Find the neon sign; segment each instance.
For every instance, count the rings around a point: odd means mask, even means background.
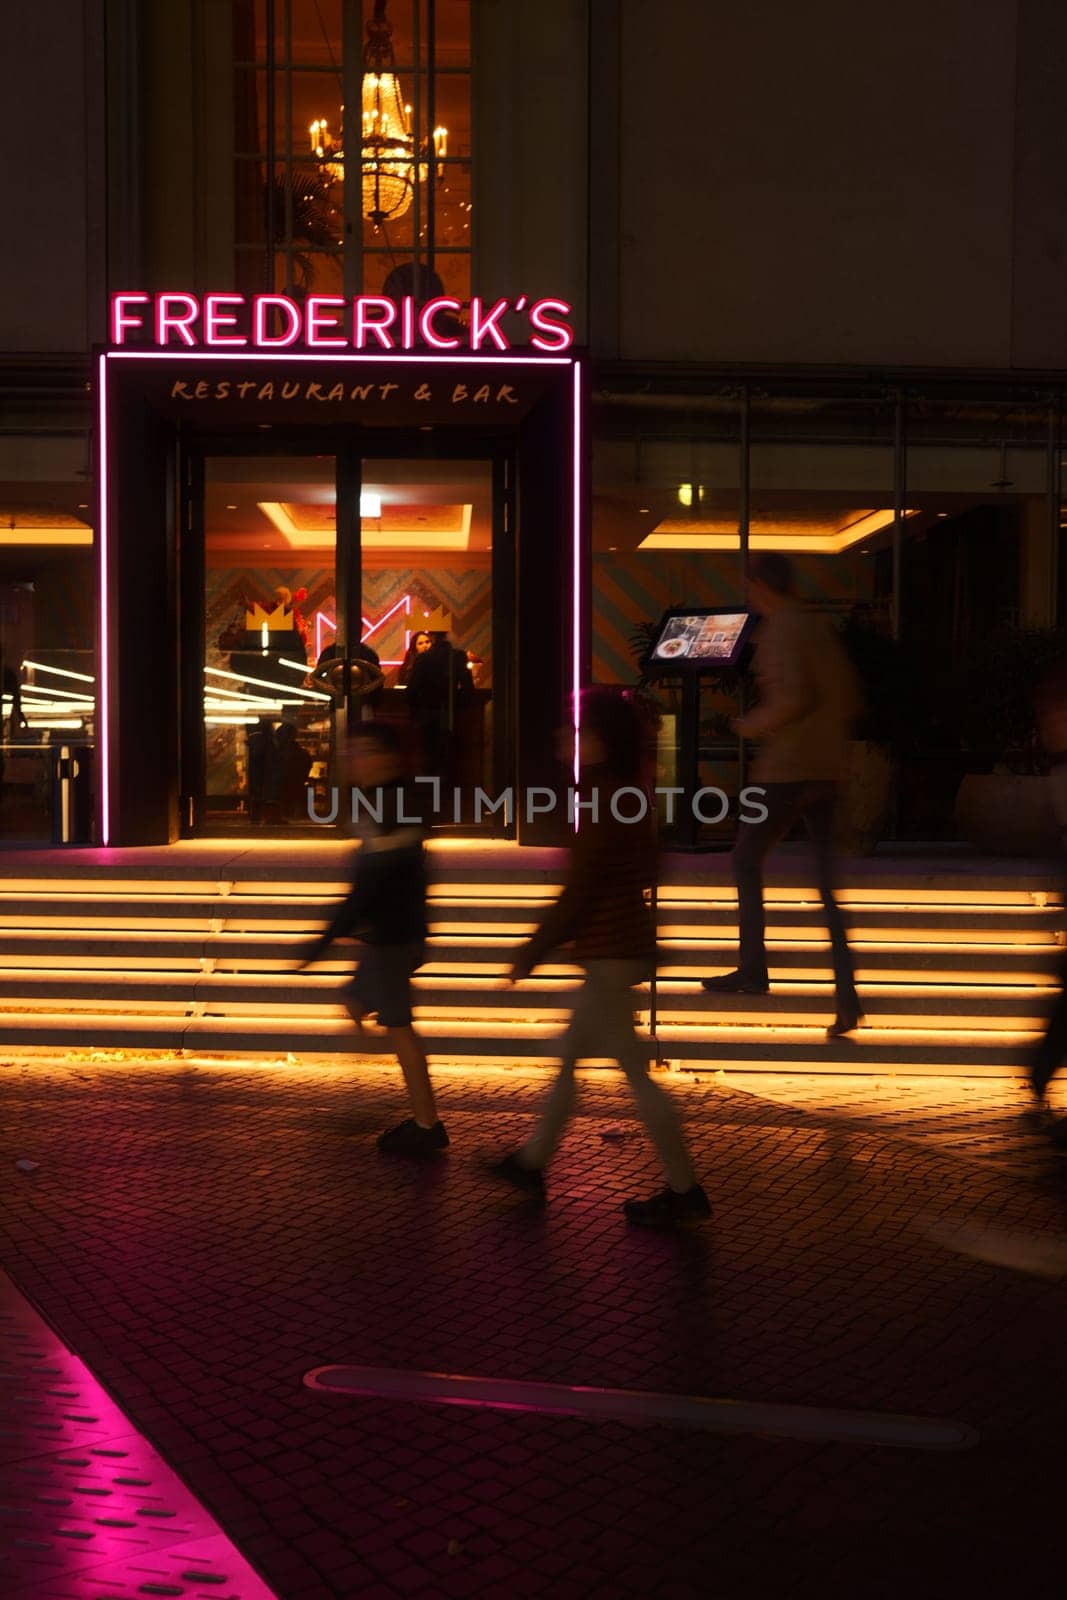
[[[111,700],[113,683],[111,582],[112,578],[112,484],[116,466],[113,458],[110,380],[129,366],[167,367],[184,360],[184,348],[155,348],[127,348],[97,354],[98,453],[101,464],[98,483],[97,548],[99,583],[99,692],[97,698],[98,742],[100,757],[99,809],[101,844],[112,842],[114,735]],[[572,611],[570,676],[576,784],[580,779],[579,730],[586,597],[582,577],[584,429],[582,424],[583,378],[580,360],[572,356],[548,353],[543,345],[538,353],[516,353],[507,360],[507,367],[571,369],[567,377],[571,397],[569,425],[570,530]],[[462,378],[487,377],[498,361],[495,354],[458,352],[436,358],[444,368],[454,368]],[[380,361],[382,352],[353,353],[346,350],[322,358],[353,377]],[[146,327],[142,315],[131,321],[135,306],[151,306],[152,296],[114,296],[113,317],[121,310],[124,321],[118,335],[124,340],[128,330]],[[268,369],[278,364],[305,364],[308,356],[299,351],[250,350],[241,360]],[[419,365],[427,360],[424,350],[417,354],[396,353],[389,363]],[[200,362],[225,363],[233,357],[217,348],[201,352]],[[560,322],[558,332],[568,349],[573,337],[570,327]],[[559,306],[561,316],[569,310],[563,302],[540,302],[545,306]]]
[[[375,622],[362,614],[361,642],[365,643],[374,634],[386,625],[398,612],[403,611],[407,617],[411,615],[412,602],[410,594],[406,594]],[[314,622],[316,659],[321,656],[325,643],[326,630],[330,630],[336,635],[337,628],[335,619],[328,616],[324,610],[320,609],[315,612]],[[397,666],[402,665],[402,660],[383,660],[380,665]],[[406,652],[410,642],[410,629],[405,626],[404,647]]]
[[[558,299],[500,298],[490,304],[476,296],[470,302],[469,323],[459,323],[460,301],[440,295],[419,306],[410,296],[395,300],[380,296],[309,295],[302,304],[284,294],[195,294],[174,291],[161,293],[123,292],[111,296],[110,331],[112,347],[121,348],[132,343],[141,348],[281,351],[299,344],[311,350],[404,351],[425,347],[432,351],[506,352],[515,347],[502,323],[507,316],[526,318],[529,338],[516,346],[557,354],[573,344],[570,304]]]

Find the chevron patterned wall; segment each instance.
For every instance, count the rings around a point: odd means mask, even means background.
[[[492,617],[491,610],[491,571],[487,568],[382,568],[364,568],[363,611],[373,630],[368,641],[383,660],[399,661],[403,658],[405,629],[417,630],[422,615],[441,607],[453,615],[452,641],[482,658],[486,665],[478,681],[491,682]],[[258,567],[208,569],[206,601],[208,664],[224,665],[215,641],[235,615],[243,611],[244,599],[270,602],[277,586],[308,589],[308,598],[299,607],[312,625],[316,610],[335,618],[335,577],[331,569],[273,569]],[[411,596],[411,613],[393,609],[407,596]],[[380,626],[390,611],[395,614]]]
[[[600,682],[633,682],[637,668],[629,643],[630,632],[642,622],[655,621],[668,606],[686,603],[709,606],[738,604],[742,598],[737,556],[663,551],[617,555],[597,554],[593,560],[593,677]],[[417,629],[421,615],[441,606],[453,616],[452,642],[480,656],[486,664],[479,680],[491,684],[492,650],[491,572],[486,568],[367,568],[364,573],[364,612],[374,630],[369,641],[384,661],[402,659],[405,628]],[[278,585],[310,591],[302,610],[310,620],[319,608],[334,617],[334,574],[327,569],[267,569],[253,567],[208,569],[207,631],[209,663],[222,664],[214,645],[217,638],[246,598],[267,601]],[[862,556],[797,557],[801,591],[806,599],[836,609],[870,597],[874,564]],[[412,600],[411,618],[400,609],[382,627],[377,625],[407,594]]]

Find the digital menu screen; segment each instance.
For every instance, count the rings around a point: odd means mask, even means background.
[[[734,665],[746,638],[751,614],[744,611],[700,611],[689,612],[678,611],[668,614],[663,620],[649,656],[649,663],[666,666],[675,664],[709,668]]]

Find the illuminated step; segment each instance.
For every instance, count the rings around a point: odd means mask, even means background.
[[[222,971],[292,973],[307,939],[307,934],[166,934],[151,937],[108,932],[48,936],[37,930],[15,938],[0,937],[0,974],[65,969],[185,972],[214,969]],[[895,947],[876,949],[859,945],[855,950],[858,981],[862,984],[895,981],[915,990],[933,984],[1052,987],[1060,965],[1060,951],[1018,947],[995,951],[934,949],[907,952],[905,960]],[[517,941],[430,938],[427,955],[435,971],[492,978],[507,972]],[[830,972],[829,948],[810,945],[769,951],[772,989],[783,983],[817,983],[826,981]],[[662,981],[685,982],[695,987],[699,978],[728,970],[732,950],[668,950],[658,972]],[[317,971],[350,968],[356,957],[354,949],[338,946],[325,963],[316,963]],[[561,955],[539,971],[544,976],[574,968]]]
[[[35,932],[81,933],[88,937],[127,933],[269,936],[275,934],[308,935],[325,921],[331,907],[316,901],[299,903],[263,897],[256,904],[232,897],[214,902],[152,903],[152,915],[144,915],[147,907],[126,902],[92,916],[86,902],[35,904],[17,914],[0,906],[0,951],[11,941]],[[856,948],[879,946],[902,949],[964,945],[997,950],[1023,945],[1058,949],[1060,934],[1054,914],[1036,911],[1030,920],[974,917],[965,924],[939,926],[917,919],[890,921],[876,917],[853,921],[849,937]],[[477,916],[445,918],[436,902],[430,911],[432,931],[442,938],[519,939],[529,936],[537,920],[495,920],[489,908],[480,908]],[[663,944],[701,949],[731,948],[736,941],[736,926],[731,918],[688,924],[661,920],[658,933]],[[819,920],[785,924],[772,917],[768,926],[768,943],[826,946],[826,932]]]
[[[121,866],[116,859],[129,852],[58,851],[7,856],[0,879],[0,895],[45,892],[88,894],[213,895],[219,893],[282,894],[329,898],[345,891],[352,850],[280,841],[268,857],[243,844],[219,853],[212,870],[177,846],[139,852],[139,864]],[[995,908],[1062,904],[1062,880],[1058,867],[1023,871],[1018,863],[977,861],[966,870],[926,872],[889,859],[874,872],[866,863],[844,861],[839,899],[847,906]],[[451,864],[449,854],[430,845],[432,893],[480,899],[554,897],[563,881],[561,853],[504,847],[475,872]],[[658,891],[661,904],[730,907],[737,903],[728,861],[713,857],[699,857],[691,868],[677,868],[677,857],[667,857]],[[818,888],[802,871],[780,872],[778,858],[771,857],[765,893],[769,904],[819,904]],[[546,858],[545,866],[533,866],[534,857]]]
[[[274,1014],[282,1031],[294,1017],[338,1010],[348,969],[306,972],[294,980],[291,973],[232,974],[221,972],[73,972],[65,976],[35,971],[0,976],[0,1005],[47,1011],[57,1008],[92,1012],[149,1011]],[[979,994],[926,996],[906,991],[884,996],[867,988],[862,996],[870,1024],[893,1030],[921,1028],[956,1033],[967,1030],[993,1032],[1034,1030],[1042,1026],[1049,992],[1036,989],[987,997]],[[417,1004],[423,1016],[514,1021],[565,1017],[576,993],[576,975],[512,987],[501,977],[448,977],[424,969],[414,980]],[[661,1025],[693,1030],[738,1025],[749,1028],[824,1025],[835,1012],[832,985],[823,985],[815,992],[758,996],[707,996],[690,984],[660,983],[656,1002]],[[651,998],[647,985],[635,991],[635,1009],[646,1013]]]
[[[892,921],[873,917],[868,920],[855,919],[849,923],[848,934],[850,945],[877,943],[911,947],[932,944],[983,945],[996,948],[1024,944],[1056,948],[1059,944],[1059,928],[1055,920],[1036,920],[1029,925],[981,917],[965,925],[935,925],[928,918]],[[661,941],[718,943],[725,939],[736,943],[737,923],[681,923],[660,918],[657,925],[658,936]],[[766,933],[768,941],[829,942],[825,925],[818,921],[785,923],[768,916]]]
[[[1063,906],[1062,876],[1050,871],[1048,877],[1015,886],[1005,885],[1001,879],[983,882],[981,873],[967,876],[964,882],[952,887],[925,887],[920,883],[909,883],[907,873],[892,874],[893,881],[874,886],[849,878],[847,863],[835,895],[841,905],[851,908],[865,906],[904,909],[917,905],[940,910],[972,910],[983,907],[998,910],[1013,908],[1054,908]],[[692,906],[699,903],[736,904],[736,890],[732,883],[702,883],[697,878],[690,882],[659,882],[657,896],[659,904]],[[765,885],[764,896],[768,904],[807,904],[821,907],[821,896],[815,883],[785,883],[775,880],[772,870]]]
[[[987,946],[972,944],[961,950],[936,943],[909,946],[878,941],[856,941],[851,945],[856,966],[871,974],[906,974],[910,981],[934,973],[954,974],[973,974],[976,981],[990,973],[994,978],[1011,974],[1011,982],[1030,981],[1031,972],[1043,977],[1057,972],[1063,952],[1057,947],[1025,945]],[[736,958],[736,946],[680,944],[661,940],[660,975],[678,975],[697,971],[705,977],[730,970]],[[772,983],[776,977],[820,977],[830,964],[829,942],[820,945],[768,941],[768,954]]]
[[[710,1031],[697,1038],[669,1028],[661,1029],[654,1049],[662,1057],[736,1070],[799,1070],[864,1072],[995,1072],[1019,1075],[1032,1035],[1009,1036],[992,1044],[978,1036],[944,1042],[936,1038],[863,1030],[849,1041],[826,1041],[824,1028],[757,1030],[736,1037]],[[0,1043],[5,1047],[49,1051],[104,1049],[256,1053],[272,1059],[291,1053],[355,1055],[352,1025],[343,1017],[318,1017],[296,1020],[280,1030],[278,1016],[179,1019],[167,1016],[100,1017],[89,1013],[14,1013],[0,1008]],[[426,1022],[423,1029],[431,1056],[448,1059],[458,1056],[490,1060],[527,1059],[553,1061],[561,1032],[554,1023],[502,1026],[494,1022]],[[371,1054],[388,1055],[387,1042],[383,1036],[369,1040]]]
[[[146,899],[162,905],[228,900],[255,903],[274,900],[310,905],[338,899],[348,890],[345,880],[208,881],[101,879],[55,877],[32,880],[0,878],[0,904],[26,905],[35,900],[103,906],[113,902],[136,902]],[[891,891],[876,892],[844,887],[837,896],[850,915],[876,914],[907,916],[919,910],[949,919],[983,914],[1010,916],[1063,911],[1060,892],[1002,892],[979,890],[938,895],[904,887]],[[514,903],[517,909],[554,900],[562,885],[557,882],[525,882],[507,878],[483,884],[430,883],[430,902],[474,911]],[[736,893],[698,886],[661,888],[657,902],[662,914],[696,916],[707,913],[718,916],[736,911]],[[821,901],[816,891],[767,887],[765,905],[788,914],[822,916]]]

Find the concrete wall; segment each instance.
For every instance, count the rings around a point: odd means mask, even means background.
[[[837,0],[473,0],[476,289],[483,294],[562,295],[598,354],[640,360],[1067,367],[1067,120],[1062,113],[1062,64],[1067,58],[1067,6],[1054,0],[906,0],[875,9]],[[0,58],[12,63],[0,107],[0,201],[10,225],[0,312],[0,351],[77,351],[103,335],[107,283],[225,288],[233,282],[232,88],[230,8],[218,0],[58,0],[0,6]]]
[[[858,7],[850,0],[701,0],[594,0],[594,127],[617,129],[615,165],[607,145],[592,176],[602,195],[617,191],[618,250],[594,236],[592,299],[596,348],[632,359],[984,366],[1067,365],[1067,123],[1062,116],[1059,68],[1067,54],[1067,7],[1053,0],[896,0],[892,6]]]
[[[152,291],[180,287],[202,292],[234,286],[234,195],[233,28],[229,6],[209,0],[154,0],[139,11],[139,68],[142,84],[142,190],[140,242],[143,266],[139,286]]]
[[[587,0],[472,0],[472,133],[474,157],[473,292],[488,297],[525,295],[560,297],[574,306],[577,337],[584,340],[587,266]]]
[[[10,64],[0,102],[0,213],[7,221],[0,309],[0,352],[79,353],[106,337],[108,286],[226,288],[233,282],[232,33],[228,5],[203,0],[53,0],[48,4],[0,4],[0,60]]]
[[[82,351],[103,328],[98,319],[103,271],[104,140],[102,118],[102,29],[95,0],[55,0],[48,5],[21,1],[0,6],[0,60],[6,64],[0,107],[0,215],[4,217],[3,293],[0,297],[0,351],[53,353]]]

